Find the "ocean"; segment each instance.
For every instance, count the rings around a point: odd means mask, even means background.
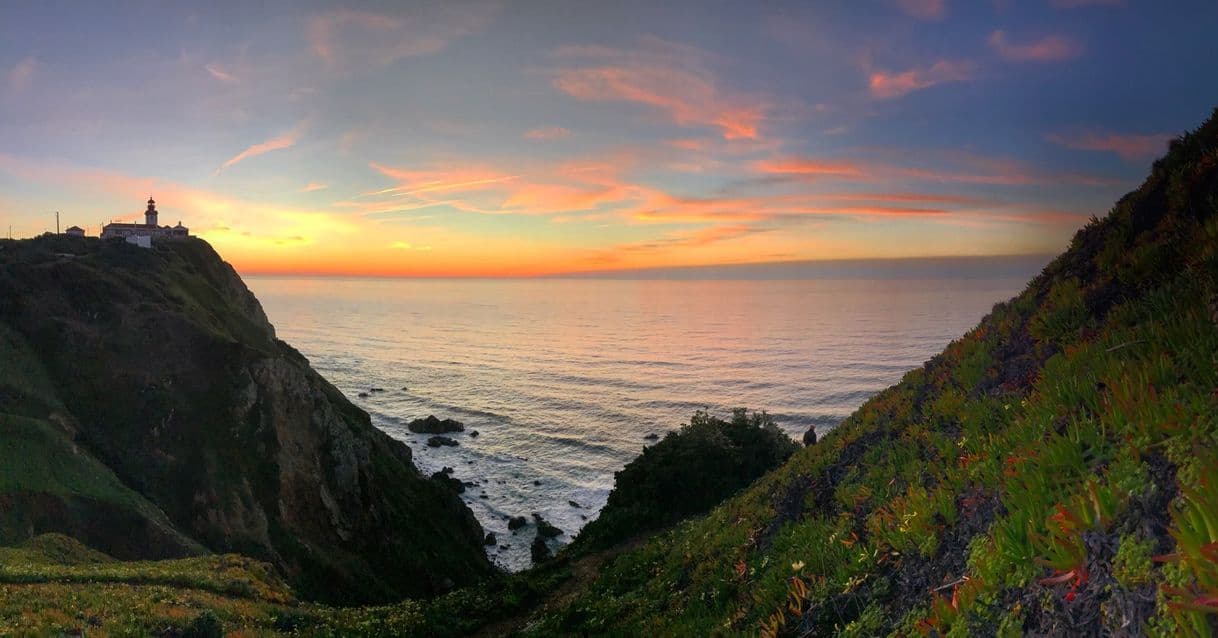
[[[506,517],[538,512],[566,533],[557,542],[567,542],[605,504],[615,474],[650,442],[644,437],[677,429],[698,409],[725,416],[736,406],[766,411],[796,440],[811,426],[822,436],[876,392],[894,383],[974,325],[997,303],[1016,294],[1027,283],[1026,275],[977,278],[724,280],[493,279],[313,279],[246,277],[281,337],[302,352],[317,370],[371,416],[373,424],[412,447],[416,464],[426,474],[451,466],[457,479],[475,484],[462,495],[486,529],[495,533],[501,543],[487,552],[495,562],[512,571],[529,566],[530,527],[514,535],[508,531]],[[430,415],[463,421],[467,432],[452,435],[460,446],[428,448],[425,436],[409,432],[407,422]]]

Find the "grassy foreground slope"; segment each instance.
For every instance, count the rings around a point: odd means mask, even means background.
[[[1218,626],[1218,191],[1218,116],[1197,130],[1173,142],[1142,187],[1120,200],[1108,216],[1079,230],[1070,247],[1012,301],[998,305],[977,327],[894,387],[877,395],[817,445],[810,447],[704,518],[687,522],[613,561],[579,598],[535,620],[526,634],[707,635],[1060,635],[1211,635]]]

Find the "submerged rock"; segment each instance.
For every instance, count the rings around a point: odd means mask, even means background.
[[[508,529],[514,531],[527,525],[527,519],[522,516],[516,516],[510,518],[508,524]]]
[[[658,440],[659,436],[658,434],[654,433],[650,433],[642,437],[646,440]]]
[[[427,441],[427,445],[430,447],[437,448],[443,446],[459,446],[458,442],[450,437],[437,435],[430,437]]]
[[[473,431],[470,431],[469,435],[471,438],[475,438],[479,436],[479,431],[475,430],[471,430]]]
[[[416,419],[410,422],[407,427],[412,432],[417,433],[440,434],[464,431],[464,425],[460,422],[450,418],[441,420],[433,415],[427,417],[422,419]]]
[[[370,396],[369,393],[365,392],[359,392],[357,396],[360,398],[367,398]]]
[[[580,504],[573,500],[569,500],[568,502],[571,507],[578,508],[583,508]]]

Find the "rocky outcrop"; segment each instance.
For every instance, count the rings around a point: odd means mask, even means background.
[[[375,601],[433,594],[492,572],[481,548],[483,531],[453,490],[420,474],[411,463],[411,449],[374,428],[368,416],[312,370],[304,357],[277,338],[259,304],[230,267],[202,240],[157,243],[151,250],[101,240],[48,238],[0,244],[0,333],[5,352],[21,350],[21,359],[0,378],[0,417],[48,420],[53,412],[72,426],[55,434],[114,476],[116,486],[102,496],[150,521],[161,511],[172,531],[144,534],[142,551],[115,551],[119,544],[133,545],[124,530],[92,531],[88,543],[110,554],[156,557],[201,551],[237,552],[274,562],[305,597],[342,602]],[[84,510],[43,512],[31,494],[61,494],[85,487],[25,485],[25,528],[0,524],[0,538],[54,531],[72,534],[86,525]],[[0,509],[0,523],[15,516]],[[126,503],[148,502],[142,510]]]
[[[429,415],[428,417],[411,421],[407,427],[411,432],[433,434],[443,434],[464,431],[464,425],[460,422],[450,418],[443,419],[439,419],[433,415]]]

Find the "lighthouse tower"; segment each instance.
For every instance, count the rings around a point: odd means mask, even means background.
[[[151,196],[147,202],[147,208],[145,214],[145,225],[150,226],[158,226],[158,213],[156,209],[154,200]]]

